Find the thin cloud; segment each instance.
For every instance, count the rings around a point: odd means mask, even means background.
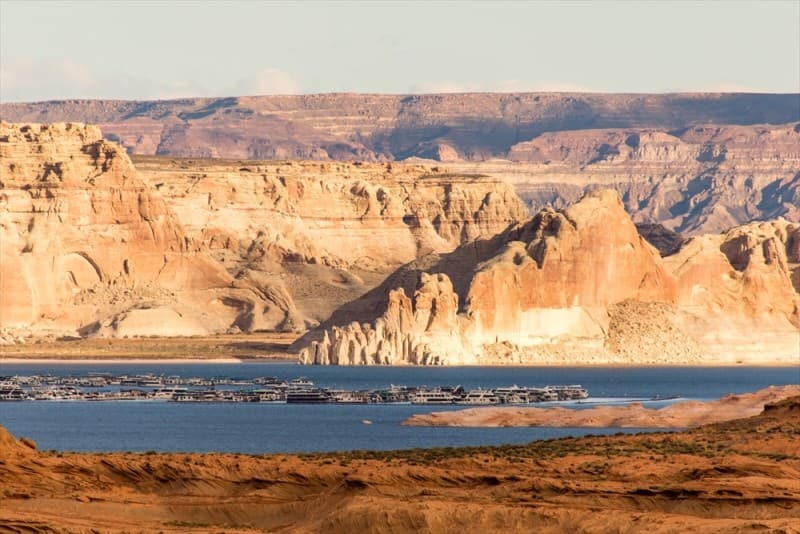
[[[205,88],[193,82],[181,81],[156,81],[128,76],[98,77],[82,64],[64,58],[36,60],[29,58],[4,58],[0,65],[0,102],[25,102],[49,100],[83,99],[163,99],[204,96],[208,93]]]
[[[13,101],[38,100],[56,97],[58,94],[62,98],[77,98],[91,90],[95,82],[88,70],[82,65],[66,59],[35,60],[15,59],[4,59],[0,64],[0,101]]]
[[[253,75],[242,79],[233,87],[236,96],[255,95],[289,95],[300,94],[300,87],[297,81],[290,75],[284,71],[274,68],[267,68],[258,72]]]

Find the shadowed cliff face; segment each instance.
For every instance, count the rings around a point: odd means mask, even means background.
[[[399,265],[433,251],[446,252],[471,239],[497,233],[524,216],[524,207],[510,186],[482,176],[444,174],[423,166],[333,164],[144,159],[137,169],[118,146],[102,139],[98,128],[80,124],[20,125],[1,123],[0,152],[3,161],[0,206],[0,242],[3,297],[0,307],[0,328],[17,329],[21,335],[190,335],[242,330],[300,330],[327,317],[332,309],[373,287]]]
[[[615,191],[601,190],[590,193],[574,205],[558,212],[548,209],[491,239],[472,242],[449,254],[428,256],[399,269],[378,288],[339,309],[320,328],[307,334],[294,344],[303,362],[328,364],[413,363],[418,364],[543,363],[554,359],[574,363],[608,362],[669,363],[741,357],[794,360],[800,337],[800,297],[794,288],[796,244],[800,226],[783,221],[740,226],[723,235],[693,238],[675,254],[664,258],[639,235]]]
[[[697,126],[672,132],[628,129],[549,133],[513,147],[509,157],[517,161],[526,172],[517,172],[508,164],[506,177],[517,186],[518,193],[533,207],[548,205],[559,207],[577,200],[586,189],[608,186],[618,191],[628,210],[637,222],[659,223],[674,231],[689,234],[724,231],[738,224],[781,217],[800,223],[800,129],[796,123],[782,125],[730,126]],[[498,166],[495,176],[503,174],[503,169]]]
[[[0,123],[0,155],[2,159],[2,193],[0,197],[0,288],[0,326],[53,334],[108,335],[196,335],[225,329],[241,315],[241,310],[230,302],[248,303],[254,308],[276,301],[247,284],[236,285],[225,269],[208,254],[204,246],[190,239],[164,199],[139,177],[127,155],[115,145],[103,140],[97,127],[74,124],[34,125],[22,126]]]

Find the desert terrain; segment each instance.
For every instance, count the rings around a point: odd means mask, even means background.
[[[598,186],[617,189],[635,222],[655,222],[684,234],[716,232],[754,220],[783,216],[798,222],[798,198],[800,94],[574,94],[557,93],[377,95],[342,94],[136,101],[85,100],[0,104],[1,120],[23,123],[82,122],[100,125],[105,137],[135,156],[227,160],[316,160],[322,162],[400,162],[424,164],[452,174],[484,174],[511,183],[533,212],[545,206],[560,208],[579,199],[585,191]]]
[[[364,95],[206,99],[152,102],[73,101],[0,105],[3,120],[88,120],[100,123],[1,124],[0,133],[0,357],[59,351],[134,354],[124,340],[170,338],[202,340],[244,334],[297,336],[288,346],[288,356],[305,363],[425,365],[794,364],[800,356],[800,133],[794,95],[470,95],[368,96]],[[180,358],[193,344],[144,342]],[[94,339],[119,339],[118,349],[106,350]],[[263,356],[224,349],[222,357]],[[21,342],[39,349],[9,348]]]
[[[758,415],[679,432],[558,439],[515,446],[436,449],[378,452],[361,451],[295,456],[255,456],[236,454],[175,454],[143,453],[85,454],[36,450],[32,440],[18,440],[0,428],[0,530],[4,532],[238,532],[495,532],[526,531],[549,532],[796,532],[800,519],[800,459],[797,446],[800,429],[800,397],[793,397],[770,404]]]
[[[444,254],[429,254],[396,270],[382,285],[336,311],[325,323],[309,331],[292,346],[299,349],[301,362],[322,364],[541,364],[557,359],[561,364],[688,363],[782,362],[796,364],[800,355],[800,296],[796,280],[800,256],[800,226],[781,219],[733,228],[725,234],[699,236],[686,241],[677,252],[664,257],[640,235],[614,190],[595,190],[564,210],[544,209],[530,219],[488,239],[475,240]]]
[[[0,346],[0,364],[13,362],[57,361],[65,363],[94,361],[98,360],[107,361],[115,360],[131,362],[141,360],[155,361],[180,360],[210,361],[221,360],[231,361],[244,360],[295,360],[292,354],[287,352],[288,346],[297,339],[297,334],[262,332],[244,335],[224,334],[213,336],[172,337],[94,338],[42,339],[27,343],[11,343]]]

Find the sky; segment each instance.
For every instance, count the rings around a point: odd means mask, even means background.
[[[646,1],[482,2],[478,0],[377,2],[148,1],[36,1],[0,0],[0,102],[16,102],[79,98],[158,99],[192,96],[226,96],[344,92],[377,93],[414,93],[478,91],[675,92],[689,91],[800,92],[800,0],[722,1]]]

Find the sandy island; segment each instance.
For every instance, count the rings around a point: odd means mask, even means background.
[[[757,415],[766,403],[773,402],[800,394],[800,385],[773,386],[751,393],[736,395],[727,395],[719,400],[707,402],[691,401],[680,402],[658,409],[647,409],[638,402],[623,406],[601,406],[580,410],[557,407],[548,408],[528,407],[484,407],[453,411],[413,415],[404,421],[403,425],[414,426],[489,427],[514,427],[537,426],[560,427],[663,428],[684,428]]]

